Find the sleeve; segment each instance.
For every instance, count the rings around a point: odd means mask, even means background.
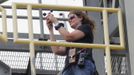
[[[82,25],[77,29],[79,30],[83,32],[84,32],[85,35],[88,35],[92,33],[92,31],[90,27],[88,26],[90,25],[84,24],[86,25]]]

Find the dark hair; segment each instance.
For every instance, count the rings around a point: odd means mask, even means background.
[[[80,18],[82,18],[82,24],[89,24],[92,30],[93,31],[95,27],[94,21],[89,18],[89,17],[85,12],[77,10],[73,10],[72,12],[71,10],[69,14],[74,14],[78,16]]]

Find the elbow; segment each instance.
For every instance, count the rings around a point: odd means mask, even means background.
[[[68,42],[72,42],[72,40],[70,39],[64,39]]]
[[[65,56],[66,54],[67,53],[56,51],[55,50],[54,54],[62,56]]]
[[[66,36],[64,39],[69,42],[74,41],[74,38],[70,36]]]
[[[53,53],[57,55],[58,53],[59,55],[59,51],[57,50],[53,50]]]
[[[70,42],[78,40],[78,37],[77,37],[73,35],[66,35],[64,39],[69,42]]]
[[[58,51],[54,51],[54,54],[58,55],[60,52]]]

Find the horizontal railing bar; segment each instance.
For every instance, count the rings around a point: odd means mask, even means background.
[[[27,19],[27,16],[17,16],[17,19]],[[58,20],[63,21],[68,21],[68,19],[66,18],[57,18]],[[32,19],[40,20],[39,19],[39,17],[37,16],[33,16]],[[12,18],[12,16],[10,15],[5,16],[8,18]],[[0,14],[0,19],[2,17]],[[44,19],[46,19],[45,17]]]
[[[59,46],[70,47],[83,48],[103,48],[104,50],[105,46],[106,45],[100,44],[91,44],[79,43],[75,43],[63,42],[59,42],[45,41],[37,41],[23,40],[19,40],[21,39],[14,41],[16,44],[30,44],[28,43],[32,42],[37,46]]]
[[[118,45],[110,45],[110,49],[115,50],[124,50],[126,48],[124,46]]]
[[[83,6],[85,7],[79,6],[65,6],[61,5],[63,6],[59,5],[54,5],[40,4],[26,3],[15,3],[18,9],[19,8],[27,8],[27,5],[31,5],[33,9],[34,8],[43,8],[41,9],[46,8],[46,9],[59,10],[63,11],[67,10],[65,11],[69,10],[67,11],[72,10],[80,10],[94,12],[102,12],[103,9],[104,11],[104,9],[108,11],[109,12],[116,12],[120,9],[116,8],[111,8],[97,7],[91,7]]]
[[[37,41],[23,40],[19,40],[21,39],[14,41],[15,43],[20,44],[30,44],[28,43],[32,42],[37,46],[59,46],[70,47],[83,48],[92,48],[105,49],[105,47],[108,45],[102,44],[94,44],[80,43],[75,43],[63,42],[59,42],[45,41]],[[119,45],[109,45],[111,50],[114,50],[112,49],[117,50],[124,50],[125,48]]]

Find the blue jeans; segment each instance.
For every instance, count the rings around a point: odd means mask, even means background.
[[[71,65],[66,69],[62,72],[62,75],[94,75],[94,73],[96,70],[95,64],[94,64],[89,60],[85,60],[85,64],[84,62],[85,66],[84,68],[79,68],[79,66],[77,65]]]

